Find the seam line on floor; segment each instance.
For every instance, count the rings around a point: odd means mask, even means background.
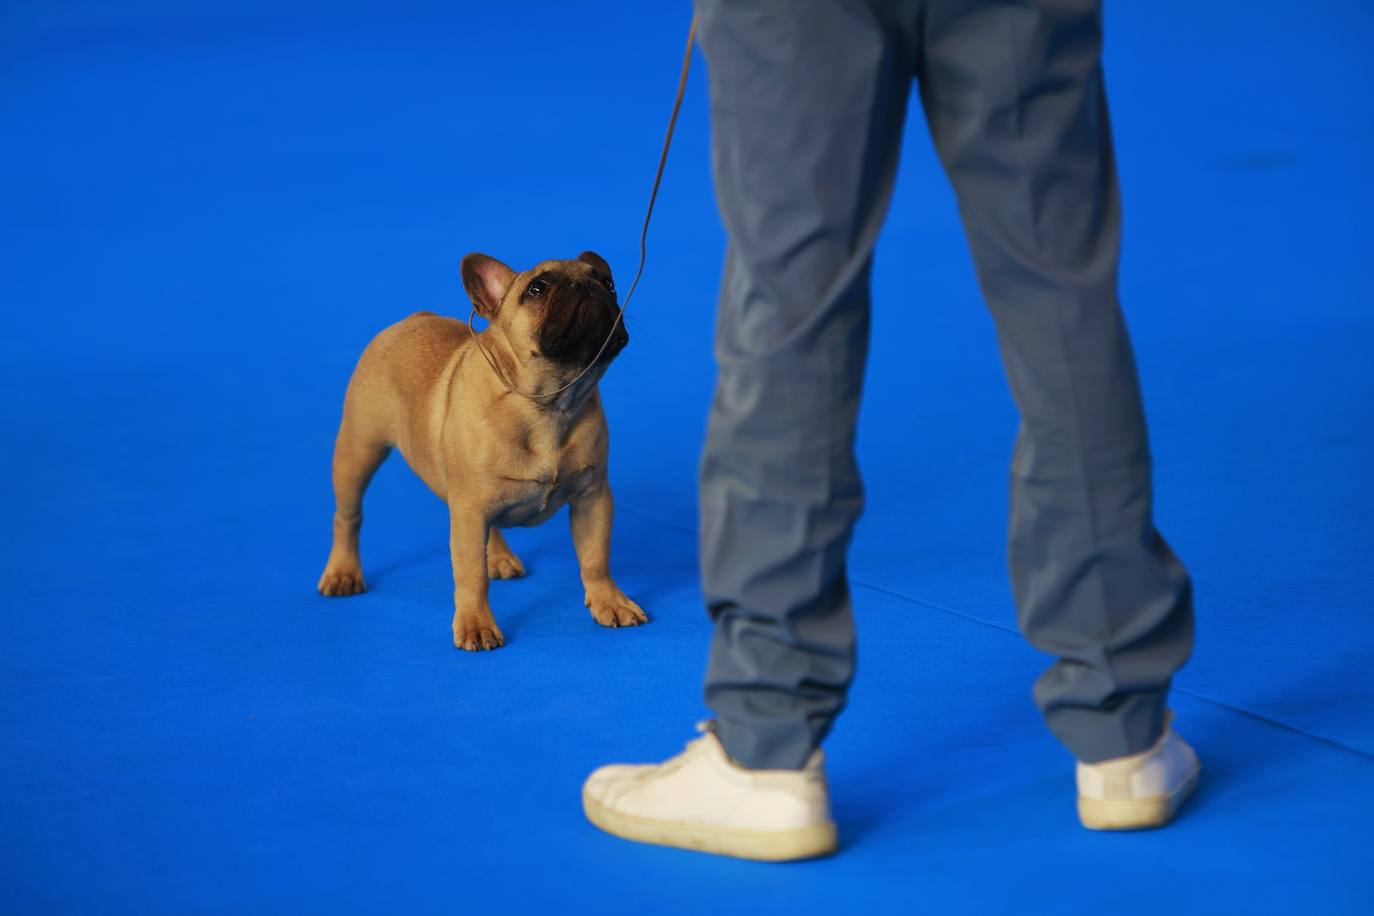
[[[1232,705],[1197,692],[1174,684],[1171,690],[1192,698],[1325,745],[1334,749],[1346,752],[1374,762],[1374,754],[1329,738],[1306,731],[1298,727],[1243,708]],[[860,581],[851,577],[850,581],[855,585],[942,612],[950,616],[998,631],[1024,641],[1022,634],[1017,630],[971,616],[955,610],[884,587]]]
[[[1373,762],[1374,754],[1332,739],[1311,733],[1300,728],[1255,712],[1223,702],[1174,684],[1171,689],[1186,696],[1232,712],[1253,720]],[[853,585],[868,589],[944,613],[950,616],[1013,636],[1024,642],[1024,638],[1019,630],[988,621],[882,586],[856,579],[851,575],[849,580]],[[695,535],[694,529],[665,520],[635,507],[621,504],[619,507],[661,525]]]

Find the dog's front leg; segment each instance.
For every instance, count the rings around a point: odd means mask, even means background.
[[[570,507],[571,529],[585,592],[585,604],[598,624],[609,627],[634,626],[647,622],[647,616],[640,606],[625,595],[612,579],[609,566],[610,541],[613,513],[613,501],[609,486],[603,481],[573,500]]]
[[[489,528],[488,521],[482,514],[450,503],[451,536],[450,541],[455,588],[454,596],[455,610],[452,626],[455,647],[471,651],[493,649],[504,645],[504,637],[497,625],[488,603],[488,576],[486,550]]]

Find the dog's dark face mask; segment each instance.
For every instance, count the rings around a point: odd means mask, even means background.
[[[609,267],[601,257],[593,252],[583,252],[577,260],[560,262],[557,268],[542,271],[529,280],[519,294],[522,307],[541,309],[542,315],[537,343],[541,355],[572,368],[582,368],[592,362],[605,343],[602,361],[609,362],[625,348],[629,339],[623,321],[616,323],[619,308]]]

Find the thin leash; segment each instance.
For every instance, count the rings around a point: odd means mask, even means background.
[[[549,401],[576,385],[599,361],[621,323],[644,270],[647,252],[647,236],[651,218],[664,171],[678,116],[685,94],[697,21],[694,14],[689,30],[679,82],[643,223],[640,240],[640,256],[637,270],[605,340],[591,361],[569,382],[554,391],[543,394],[533,394],[519,390],[507,378],[473,326],[476,311],[475,304],[466,324],[474,342],[502,384],[509,392],[521,395],[533,401]]]

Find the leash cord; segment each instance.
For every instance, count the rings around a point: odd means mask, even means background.
[[[576,385],[600,360],[616,331],[622,323],[623,317],[643,273],[647,256],[647,236],[654,207],[667,161],[676,123],[685,94],[695,36],[696,19],[694,14],[689,30],[679,82],[641,230],[639,263],[633,279],[610,330],[593,359],[569,382],[549,393],[533,394],[518,390],[507,378],[473,326],[476,311],[475,304],[466,323],[474,342],[504,387],[509,391],[535,401],[549,401]]]

